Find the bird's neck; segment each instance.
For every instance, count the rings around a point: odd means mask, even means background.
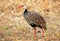
[[[29,10],[25,9],[24,13],[28,13],[28,11]]]

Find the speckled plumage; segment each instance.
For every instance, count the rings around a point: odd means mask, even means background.
[[[41,15],[36,12],[30,11],[30,12],[26,10],[25,10],[23,15],[26,20],[27,20],[28,24],[32,26],[33,27],[38,27],[42,28],[42,26],[45,30],[46,28],[46,23],[44,19]]]

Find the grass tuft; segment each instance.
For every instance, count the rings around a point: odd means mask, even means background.
[[[6,25],[4,25],[0,27],[0,29],[4,30],[8,30],[8,26]]]

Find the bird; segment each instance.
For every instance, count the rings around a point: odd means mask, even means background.
[[[19,5],[18,8],[24,8],[23,16],[27,22],[33,29],[34,37],[36,37],[36,27],[38,27],[42,29],[42,35],[44,38],[44,30],[46,30],[46,23],[44,19],[38,12],[32,11],[28,11],[28,9],[26,5]]]

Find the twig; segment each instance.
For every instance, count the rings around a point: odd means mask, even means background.
[[[6,13],[2,13],[0,16],[1,17]]]

